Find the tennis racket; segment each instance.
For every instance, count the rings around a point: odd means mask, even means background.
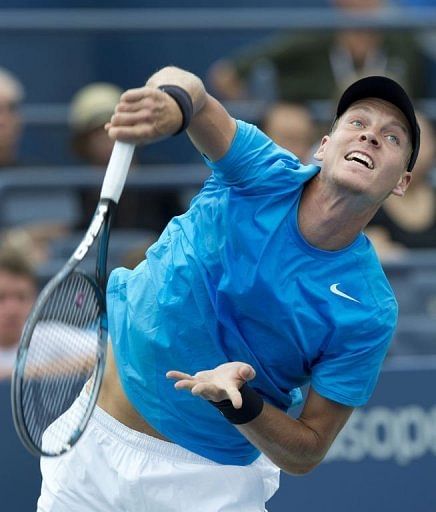
[[[12,382],[12,409],[15,426],[20,439],[28,450],[35,455],[56,456],[66,452],[76,443],[83,433],[96,403],[103,375],[107,345],[107,319],[105,301],[107,253],[111,222],[127,176],[134,150],[134,145],[116,141],[104,178],[99,201],[94,216],[84,237],[62,269],[50,280],[41,292],[26,322],[20,342]],[[96,243],[97,247],[95,275],[91,276],[79,270],[78,266]]]

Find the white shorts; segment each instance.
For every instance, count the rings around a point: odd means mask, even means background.
[[[43,477],[41,495],[38,501],[37,512],[237,512],[264,512],[266,502],[279,487],[279,469],[263,455],[250,465],[246,466],[221,465],[193,453],[175,444],[162,441],[130,429],[116,420],[97,406],[85,432],[74,448],[60,457],[41,457],[41,469]],[[72,407],[81,406],[79,398]]]

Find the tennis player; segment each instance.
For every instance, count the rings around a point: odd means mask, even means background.
[[[264,512],[266,502],[278,487],[279,470],[302,475],[318,465],[355,408],[364,405],[372,394],[397,321],[397,303],[373,249],[362,230],[389,195],[404,196],[419,149],[419,129],[410,99],[397,83],[385,77],[368,77],[352,84],[341,97],[331,132],[323,137],[315,156],[322,166],[302,164],[292,153],[278,146],[254,126],[232,118],[218,101],[208,95],[200,79],[187,71],[167,66],[152,76],[144,87],[124,92],[107,129],[111,138],[147,145],[185,130],[213,173],[184,215],[174,218],[135,270],[117,269],[110,276],[107,292],[111,351],[99,404],[81,441],[63,457],[42,460],[43,485],[38,511],[141,511]],[[298,420],[286,413],[301,399],[300,386],[309,384],[308,394]]]

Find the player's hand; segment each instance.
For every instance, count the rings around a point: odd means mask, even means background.
[[[182,112],[173,98],[161,90],[151,87],[145,86],[140,88],[130,89],[123,93],[112,117],[110,122],[104,126],[110,138],[132,143],[136,145],[153,143],[168,137],[177,132],[182,123]]]
[[[240,362],[229,362],[221,365],[212,370],[200,371],[194,375],[190,375],[179,371],[170,371],[166,373],[167,378],[178,380],[175,384],[175,388],[179,390],[189,390],[194,396],[199,396],[204,399],[218,402],[227,399],[231,401],[234,408],[239,409],[242,405],[242,398],[239,390],[245,382],[252,380],[256,376],[254,368],[248,364]]]

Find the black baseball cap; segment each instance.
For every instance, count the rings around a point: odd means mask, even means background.
[[[397,107],[404,115],[409,123],[412,146],[412,152],[408,166],[407,171],[412,171],[416,161],[419,151],[420,143],[420,129],[415,114],[413,105],[409,97],[403,88],[395,81],[384,76],[370,76],[358,80],[348,87],[342,95],[338,103],[335,120],[337,119],[356,101],[370,97],[379,98],[391,103]]]

